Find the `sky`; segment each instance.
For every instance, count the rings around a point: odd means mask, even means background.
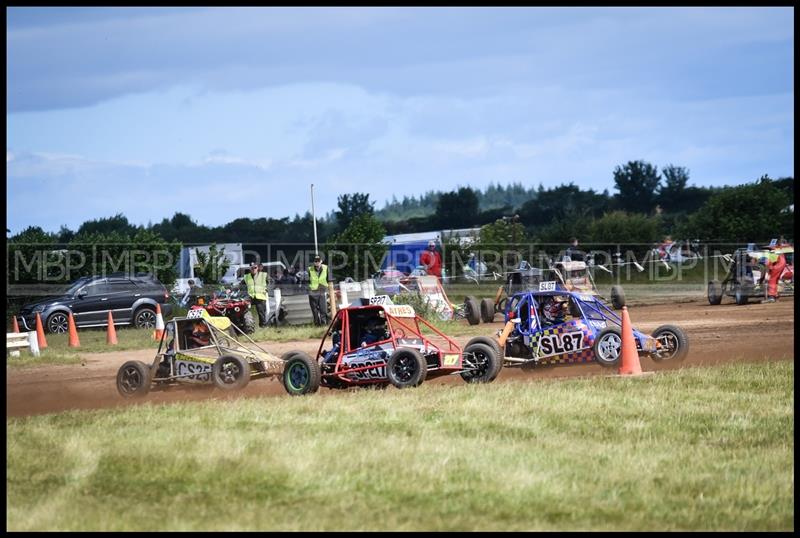
[[[218,226],[237,218],[290,217],[311,210],[310,185],[314,184],[317,217],[335,209],[339,194],[367,191],[379,210],[390,198],[469,186],[480,190],[492,183],[554,186],[571,181],[584,188],[613,191],[613,168],[634,160],[688,168],[692,185],[713,186],[749,183],[766,174],[774,178],[794,175],[794,8],[364,8],[7,8],[7,226],[14,234],[31,225],[56,232],[63,224],[75,231],[83,221],[123,214],[134,224],[156,223],[180,210],[202,224]]]

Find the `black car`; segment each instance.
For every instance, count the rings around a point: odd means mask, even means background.
[[[116,273],[106,276],[82,277],[70,285],[62,295],[50,297],[23,306],[17,317],[20,327],[26,330],[35,330],[36,314],[39,313],[45,330],[51,333],[63,333],[68,331],[68,316],[71,311],[77,327],[106,327],[108,323],[108,312],[111,311],[115,325],[134,325],[138,328],[154,328],[156,319],[156,303],[160,304],[163,317],[171,316],[172,308],[167,290],[154,276],[147,274],[128,275]]]

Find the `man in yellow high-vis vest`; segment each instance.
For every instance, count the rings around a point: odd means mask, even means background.
[[[314,325],[327,325],[328,312],[327,301],[327,292],[329,285],[329,280],[328,267],[322,263],[319,254],[314,258],[314,264],[308,269],[309,277],[309,301],[313,318]]]
[[[260,264],[255,263],[251,263],[249,273],[245,275],[243,281],[247,288],[247,292],[251,299],[252,304],[256,307],[260,327],[266,327],[268,318],[267,307],[268,305],[267,300],[268,280],[267,273],[261,270]]]

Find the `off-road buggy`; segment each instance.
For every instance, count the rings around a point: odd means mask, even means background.
[[[439,279],[435,276],[424,274],[424,268],[419,268],[407,276],[395,270],[385,271],[377,275],[373,280],[373,286],[376,292],[392,296],[405,293],[419,295],[422,299],[436,314],[442,320],[452,320],[465,319],[471,325],[478,325],[481,320],[480,304],[474,296],[466,296],[463,303],[451,303]]]
[[[356,299],[350,306],[339,310],[322,339],[316,357],[319,362],[322,386],[337,389],[359,386],[396,387],[401,388],[417,386],[427,379],[448,375],[459,375],[469,383],[494,381],[501,367],[501,358],[496,341],[487,337],[472,338],[463,349],[452,340],[415,313],[410,305],[394,304],[387,295]]]
[[[552,283],[543,281],[538,291],[524,291],[511,296],[503,316],[510,331],[499,331],[498,336],[504,355],[504,365],[508,367],[520,366],[531,367],[544,365],[595,362],[608,367],[618,366],[621,352],[621,318],[605,304],[597,295],[560,290]],[[688,340],[683,330],[673,325],[662,325],[649,335],[633,330],[637,349],[640,355],[651,357],[655,362],[682,361],[688,353]]]
[[[720,305],[724,296],[733,297],[737,305],[747,304],[750,299],[762,299],[766,297],[768,277],[766,263],[770,253],[781,255],[785,256],[786,264],[778,281],[778,291],[780,295],[793,295],[794,287],[793,260],[793,245],[770,245],[757,250],[752,244],[749,248],[737,248],[730,257],[730,266],[727,274],[723,280],[711,280],[707,287],[707,297],[710,305]]]
[[[317,392],[320,379],[318,364],[302,351],[290,351],[279,357],[265,350],[232,324],[228,318],[210,316],[205,310],[197,309],[188,312],[186,317],[175,317],[167,323],[155,357],[151,365],[137,360],[128,361],[119,368],[116,380],[118,392],[125,398],[141,397],[152,391],[164,391],[178,386],[199,385],[230,391],[243,389],[251,379],[280,377],[287,392],[293,395]]]
[[[549,267],[545,269],[532,267],[527,261],[523,260],[517,270],[508,273],[504,285],[499,287],[493,300],[486,298],[482,299],[480,305],[481,319],[485,322],[493,322],[496,313],[505,313],[509,299],[521,291],[539,290],[541,282],[551,282],[546,286],[551,286],[555,289],[597,296],[601,298],[596,286],[589,267],[585,261],[566,261],[548,262]],[[621,309],[625,304],[625,294],[621,285],[613,285],[611,289],[610,302],[615,309]],[[575,310],[572,315],[578,315]]]

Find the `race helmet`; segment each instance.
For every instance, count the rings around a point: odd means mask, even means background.
[[[366,324],[366,330],[371,331],[379,330],[385,328],[385,320],[381,318],[373,318],[368,320]]]
[[[563,317],[563,304],[551,297],[546,299],[541,310],[546,321],[551,322],[561,321]]]

